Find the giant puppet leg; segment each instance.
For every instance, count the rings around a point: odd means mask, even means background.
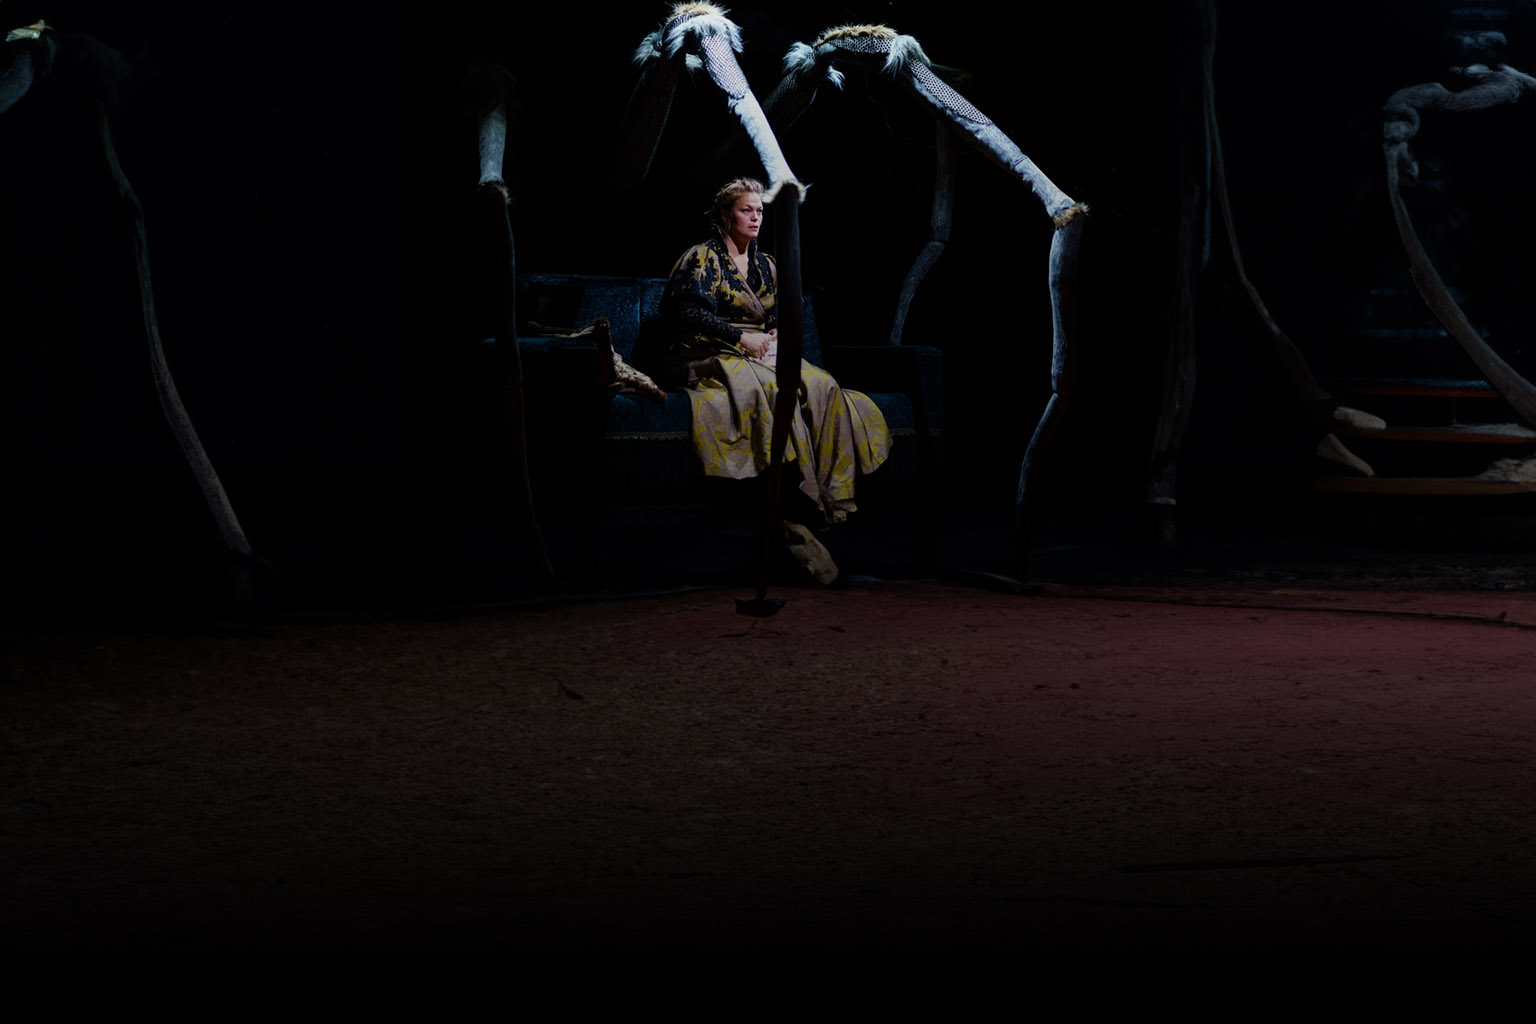
[[[890,74],[931,110],[942,128],[951,130],[1032,190],[1057,229],[1052,240],[1048,270],[1048,284],[1053,317],[1051,377],[1052,392],[1021,463],[1016,501],[1015,572],[1020,580],[1027,578],[1033,490],[1030,485],[1036,458],[1063,419],[1075,379],[1076,293],[1077,264],[1087,207],[1068,196],[988,118],[939,77],[917,41],[883,26],[861,25],[831,29],[811,44],[796,44],[785,58],[786,75],[768,101],[776,123],[787,126],[811,103],[822,80],[841,87],[840,63],[865,71]],[[904,287],[890,341],[898,345],[911,293],[940,253],[947,238],[952,189],[951,160],[942,144],[933,215],[933,239],[917,259]]]
[[[936,159],[934,196],[930,221],[930,239],[918,254],[903,283],[889,338],[889,345],[900,346],[910,304],[919,286],[947,246],[952,228],[958,139],[941,121],[936,128]]]
[[[249,556],[252,550],[214,467],[181,400],[165,356],[159,333],[150,276],[147,240],[142,208],[118,161],[112,142],[105,105],[98,104],[98,124],[107,161],[120,194],[133,216],[135,252],[142,309],[156,387],[167,420],[200,487],[226,546],[235,553]]]
[[[485,245],[486,297],[494,325],[496,350],[501,370],[504,417],[512,462],[512,476],[534,560],[550,587],[560,590],[537,518],[528,468],[526,436],[526,418],[522,368],[517,335],[515,246],[507,210],[509,195],[502,175],[507,139],[506,95],[513,80],[503,67],[479,69],[471,78],[479,119],[478,147],[480,168],[476,199],[480,210],[482,237]]]
[[[1321,387],[1300,350],[1276,321],[1246,271],[1232,213],[1214,95],[1215,10],[1212,0],[1199,0],[1197,15],[1200,19],[1202,107],[1205,140],[1209,150],[1211,173],[1211,191],[1220,212],[1227,242],[1237,276],[1273,344],[1295,392],[1325,432],[1316,453],[1369,476],[1375,474],[1368,465],[1348,451],[1328,430],[1339,425],[1359,430],[1381,430],[1387,425],[1380,417],[1338,403]]]
[[[1517,100],[1536,89],[1536,79],[1503,64],[1497,69],[1480,68],[1476,85],[1454,94],[1436,82],[1409,87],[1394,93],[1385,104],[1384,146],[1387,186],[1397,227],[1409,260],[1412,276],[1424,299],[1448,332],[1459,342],[1493,387],[1528,425],[1536,426],[1536,387],[1502,358],[1480,335],[1453,298],[1420,241],[1400,192],[1403,176],[1413,181],[1418,171],[1410,145],[1420,126],[1419,109],[1435,109],[1456,112],[1484,109]]]
[[[137,277],[153,378],[164,415],[200,488],[226,549],[243,558],[252,558],[252,548],[175,385],[160,337],[150,276],[148,246],[142,206],[120,164],[112,138],[106,96],[96,102],[98,132],[108,168],[120,196],[130,211]],[[0,66],[0,113],[16,102],[51,66],[60,42],[53,30],[41,22],[12,31],[6,36],[4,61]],[[121,61],[121,56],[91,41],[82,43],[81,58],[88,62]],[[103,82],[112,77],[103,73]]]
[[[1319,384],[1298,347],[1278,324],[1246,271],[1232,213],[1214,98],[1215,7],[1209,0],[1195,0],[1182,8],[1191,23],[1176,24],[1180,39],[1191,36],[1199,46],[1199,78],[1184,77],[1188,97],[1178,120],[1187,137],[1181,149],[1182,170],[1177,198],[1177,229],[1164,321],[1169,324],[1158,419],[1155,426],[1145,496],[1162,544],[1170,547],[1177,543],[1173,513],[1176,502],[1179,451],[1193,400],[1196,381],[1195,320],[1195,283],[1209,262],[1215,211],[1220,213],[1223,231],[1239,282],[1269,336],[1294,391],[1323,434],[1315,453],[1364,475],[1374,475],[1371,467],[1348,450],[1329,430],[1340,425],[1358,429],[1380,429],[1386,425],[1378,417],[1338,404]],[[1178,70],[1185,75],[1192,60]]]

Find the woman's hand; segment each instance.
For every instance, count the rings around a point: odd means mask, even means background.
[[[777,331],[775,329],[768,332],[743,331],[739,344],[752,356],[760,358],[767,352],[772,344],[776,341]]]

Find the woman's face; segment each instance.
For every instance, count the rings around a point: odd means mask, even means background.
[[[760,193],[750,192],[739,196],[725,215],[727,233],[742,246],[758,236],[763,214],[763,206]]]

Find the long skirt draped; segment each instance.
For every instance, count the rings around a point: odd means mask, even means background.
[[[865,394],[841,388],[827,371],[802,360],[800,394],[785,453],[786,462],[793,462],[800,472],[799,488],[821,509],[828,521],[839,521],[855,508],[853,500],[856,475],[877,469],[890,454],[890,434],[881,412]],[[694,447],[706,475],[744,480],[765,472],[770,464],[773,412],[777,391],[775,367],[751,357],[720,355],[701,365],[695,364],[697,376],[687,389],[691,400]]]

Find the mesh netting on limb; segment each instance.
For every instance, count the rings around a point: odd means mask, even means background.
[[[1020,467],[1016,500],[1015,572],[1021,579],[1027,575],[1032,491],[1030,485],[1037,457],[1063,419],[1075,380],[1077,267],[1087,207],[1062,191],[1019,147],[986,116],[939,76],[918,41],[881,25],[856,25],[830,29],[811,44],[795,44],[785,57],[785,75],[768,102],[775,123],[786,127],[810,105],[823,81],[840,89],[844,75],[839,65],[865,72],[891,75],[938,119],[940,138],[930,240],[920,252],[903,284],[889,343],[899,345],[907,311],[918,284],[940,256],[948,240],[955,187],[955,159],[950,139],[960,137],[1032,191],[1055,226],[1049,255],[1047,280],[1053,320],[1051,371],[1052,394],[1033,433]]]

